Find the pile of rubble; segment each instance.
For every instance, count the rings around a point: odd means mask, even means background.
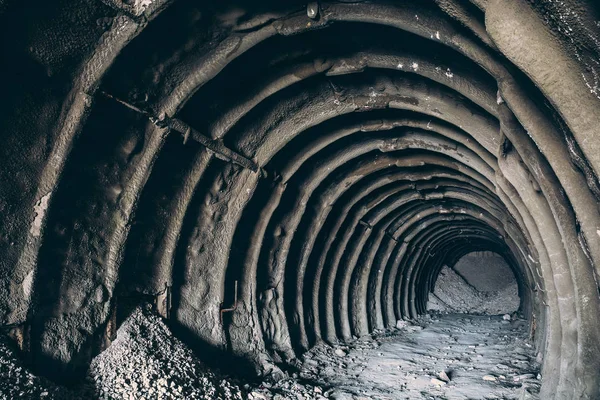
[[[416,321],[398,321],[395,329],[381,330],[344,344],[319,343],[303,355],[294,372],[284,374],[284,378],[276,382],[249,383],[219,374],[205,366],[192,351],[175,337],[161,319],[146,308],[137,308],[118,330],[116,339],[109,348],[94,359],[84,382],[77,387],[67,389],[30,373],[22,364],[15,349],[6,341],[0,343],[0,398],[53,399],[201,399],[228,400],[249,399],[253,400],[366,399],[465,399],[472,398],[503,399],[534,398],[539,389],[538,366],[534,351],[527,339],[527,323],[523,320],[506,320],[501,317],[471,316],[459,314],[425,316]]]

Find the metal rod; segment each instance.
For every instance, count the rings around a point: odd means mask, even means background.
[[[231,308],[225,308],[220,310],[220,323],[222,323],[223,319],[223,313],[228,312],[230,312],[236,310],[237,306],[237,300],[238,284],[238,280],[234,281],[234,302]]]
[[[153,124],[162,128],[167,127],[178,132],[183,135],[185,145],[190,137],[197,142],[214,153],[216,157],[225,161],[234,163],[254,172],[258,172],[258,166],[255,162],[232,150],[225,146],[221,140],[215,140],[202,134],[184,122],[178,119],[169,117],[165,115],[158,117],[147,111],[126,102],[104,91],[100,91],[101,94],[136,112],[141,114],[150,120]]]

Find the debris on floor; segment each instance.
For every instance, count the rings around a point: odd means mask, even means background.
[[[517,319],[504,324],[502,316],[444,315],[436,314],[424,316],[414,322],[400,321],[395,329],[380,331],[345,344],[328,345],[322,342],[303,355],[298,371],[277,382],[249,383],[222,376],[208,369],[189,348],[173,336],[161,318],[143,309],[136,309],[118,330],[116,339],[108,349],[93,360],[85,383],[77,388],[67,389],[33,375],[25,369],[9,343],[0,342],[0,399],[22,398],[27,399],[220,399],[283,400],[336,399],[340,400],[435,399],[535,399],[540,387],[540,377],[534,351],[528,342],[526,321]]]
[[[0,336],[0,399],[55,399],[59,400],[66,399],[79,399],[81,397],[72,393],[67,389],[57,385],[44,378],[36,376],[29,371],[23,364],[14,345],[5,336]]]
[[[381,332],[361,338],[350,344],[331,346],[321,344],[312,349],[303,356],[303,369],[299,376],[332,389],[328,394],[332,399],[360,399],[443,399],[447,400],[470,399],[535,399],[540,387],[539,366],[535,361],[535,353],[527,339],[527,321],[518,319],[504,324],[502,316],[482,316],[459,314],[440,315],[435,314],[422,317],[414,325],[406,322],[398,325],[402,328]],[[347,353],[343,360],[335,356],[338,348]]]
[[[0,342],[0,399],[47,399],[64,400],[76,399],[87,400],[92,399],[121,400],[180,399],[239,400],[247,398],[236,380],[223,377],[208,369],[188,347],[174,337],[162,319],[145,308],[137,308],[118,330],[116,339],[108,349],[93,359],[85,381],[77,387],[66,388],[34,375],[23,366],[14,348],[7,342]]]
[[[190,349],[173,336],[160,317],[138,307],[118,330],[117,337],[110,347],[92,361],[89,372],[89,378],[94,384],[97,396],[102,399],[243,399],[242,392],[236,383],[215,374],[202,364]]]
[[[321,400],[329,398],[329,392],[325,392],[323,388],[317,385],[299,382],[297,377],[292,376],[272,384],[270,383],[264,382],[257,388],[250,390],[247,399],[256,400]]]

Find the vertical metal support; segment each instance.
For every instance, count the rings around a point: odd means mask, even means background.
[[[100,353],[108,348],[116,338],[117,326],[117,297],[115,296],[113,300],[113,305],[107,322],[101,337],[99,338],[99,342],[95,350]]]
[[[237,279],[234,283],[234,301],[233,305],[229,308],[222,308],[220,311],[220,323],[224,322],[223,321],[223,313],[228,312],[234,311],[237,307],[238,286],[238,284]]]
[[[171,319],[172,301],[172,288],[171,286],[167,286],[167,295],[166,304],[167,302],[166,317],[167,319]]]
[[[30,325],[26,323],[11,327],[6,334],[10,338],[14,341],[19,349],[24,353],[29,353],[30,349]]]
[[[166,286],[164,291],[155,296],[154,304],[157,312],[160,316],[166,319],[169,319],[171,315],[171,286]]]

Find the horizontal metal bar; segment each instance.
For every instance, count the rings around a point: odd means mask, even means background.
[[[158,117],[149,112],[126,102],[106,92],[100,91],[104,96],[113,100],[134,111],[143,115],[150,120],[153,124],[162,128],[167,127],[182,134],[184,139],[184,145],[190,138],[214,153],[216,157],[225,161],[234,163],[254,172],[258,172],[258,166],[255,162],[232,150],[225,146],[221,140],[216,140],[204,135],[179,119],[169,117],[165,115]]]
[[[199,143],[216,154],[220,158],[226,161],[230,161],[254,172],[258,172],[258,165],[253,161],[230,149],[223,144],[222,140],[214,140],[202,134],[179,119],[169,118],[166,123],[170,128],[179,132],[184,135],[184,144],[190,137],[195,141]]]

